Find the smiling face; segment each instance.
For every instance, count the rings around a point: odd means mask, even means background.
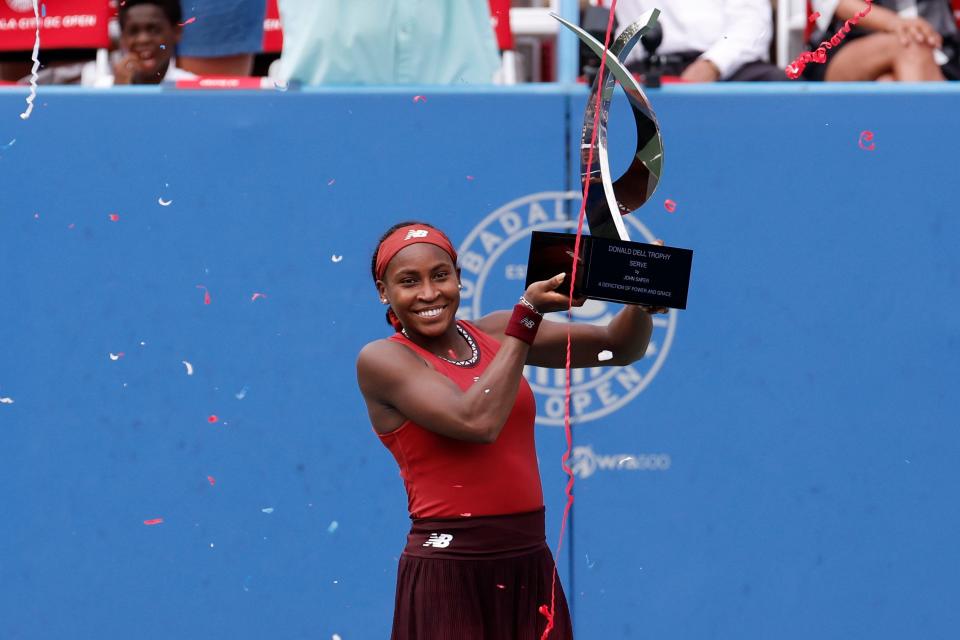
[[[179,41],[181,29],[178,25],[172,24],[160,6],[149,4],[139,4],[125,10],[120,40],[121,48],[137,58],[139,66],[138,77],[144,82],[160,82],[165,74],[176,45]]]
[[[402,249],[389,262],[383,279],[376,282],[381,297],[386,299],[408,332],[413,332],[430,337],[440,337],[453,325],[460,298],[459,291],[459,275],[451,258],[442,248],[426,243],[416,243]]]

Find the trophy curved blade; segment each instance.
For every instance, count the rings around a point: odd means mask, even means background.
[[[639,208],[651,197],[656,188],[662,171],[663,147],[657,120],[649,101],[638,83],[623,63],[630,51],[644,34],[656,23],[660,13],[658,9],[652,9],[626,28],[608,50],[588,33],[579,27],[555,15],[553,17],[577,35],[579,39],[604,60],[605,74],[596,78],[588,96],[581,141],[581,177],[603,186],[602,194],[594,190],[587,195],[586,212],[592,236],[629,240],[629,235],[621,217]],[[636,149],[630,165],[617,181],[612,182],[607,149],[607,124],[611,99],[618,81],[624,90],[634,117],[637,137]],[[601,90],[595,157],[592,166],[589,160],[597,102],[596,97]]]

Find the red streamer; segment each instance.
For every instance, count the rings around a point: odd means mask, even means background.
[[[838,46],[855,25],[871,11],[873,0],[865,0],[867,7],[844,22],[842,27],[828,40],[821,42],[817,49],[800,54],[785,70],[786,76],[793,80],[799,78],[808,63],[815,63],[822,64],[826,62],[827,50]]]
[[[181,23],[178,23],[178,26],[183,27],[193,23],[198,19],[195,17],[191,17],[185,21]]]
[[[572,450],[572,435],[570,419],[571,379],[571,340],[570,329],[572,325],[573,286],[571,286],[568,301],[568,313],[565,370],[564,413],[564,425],[566,448],[561,460],[561,465],[568,478],[565,489],[566,498],[555,555],[551,589],[551,601],[549,606],[541,605],[537,611],[546,618],[547,623],[540,640],[546,640],[554,626],[557,571],[556,558],[560,554],[565,530],[573,500],[574,475],[568,463]],[[578,223],[569,282],[576,282],[578,260],[574,258],[579,255],[586,205],[591,182],[588,178],[584,183],[583,197],[578,217]],[[592,167],[594,151],[599,124],[600,108],[603,93],[602,85],[597,93],[594,111],[594,120],[589,150],[587,166]],[[604,54],[609,50],[609,42],[611,37],[617,0],[612,0],[610,4],[609,15],[604,44]],[[602,55],[597,77],[602,80],[604,76],[606,54]]]
[[[866,130],[861,132],[858,140],[858,145],[861,149],[871,151],[875,150],[876,144],[871,142],[874,138],[874,134],[870,130]],[[868,145],[864,143],[871,143]]]
[[[163,523],[163,518],[156,518],[152,519],[144,520],[144,524],[148,526],[151,526]]]
[[[218,418],[219,417],[214,414],[208,417],[208,422],[212,424],[218,422]]]
[[[207,305],[211,304],[211,297],[207,288],[203,285],[196,285],[196,288],[204,290],[204,304]]]
[[[666,199],[664,203],[665,210],[672,214],[676,209],[676,202],[670,199]]]

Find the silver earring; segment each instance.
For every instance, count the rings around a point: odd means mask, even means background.
[[[380,300],[382,304],[388,304],[388,302],[385,298],[381,298],[381,300]]]
[[[462,289],[462,284],[458,284],[458,289]]]

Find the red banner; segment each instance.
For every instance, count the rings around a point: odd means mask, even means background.
[[[200,89],[231,90],[270,89],[275,90],[279,88],[273,81],[265,77],[235,76],[205,76],[194,79],[186,79],[178,80],[175,84],[176,89]]]
[[[510,10],[511,2],[508,0],[489,0],[492,25],[501,51],[512,50],[514,46],[513,36],[510,21]]]
[[[109,47],[108,21],[110,12],[108,0],[37,0],[41,7],[40,28],[40,40],[42,49],[83,48],[105,48]],[[0,0],[0,51],[31,51],[34,45],[37,23],[34,12],[32,0]]]
[[[266,11],[264,21],[264,31],[262,45],[262,49],[264,53],[279,53],[282,51],[283,39],[283,34],[277,0],[267,0]]]

